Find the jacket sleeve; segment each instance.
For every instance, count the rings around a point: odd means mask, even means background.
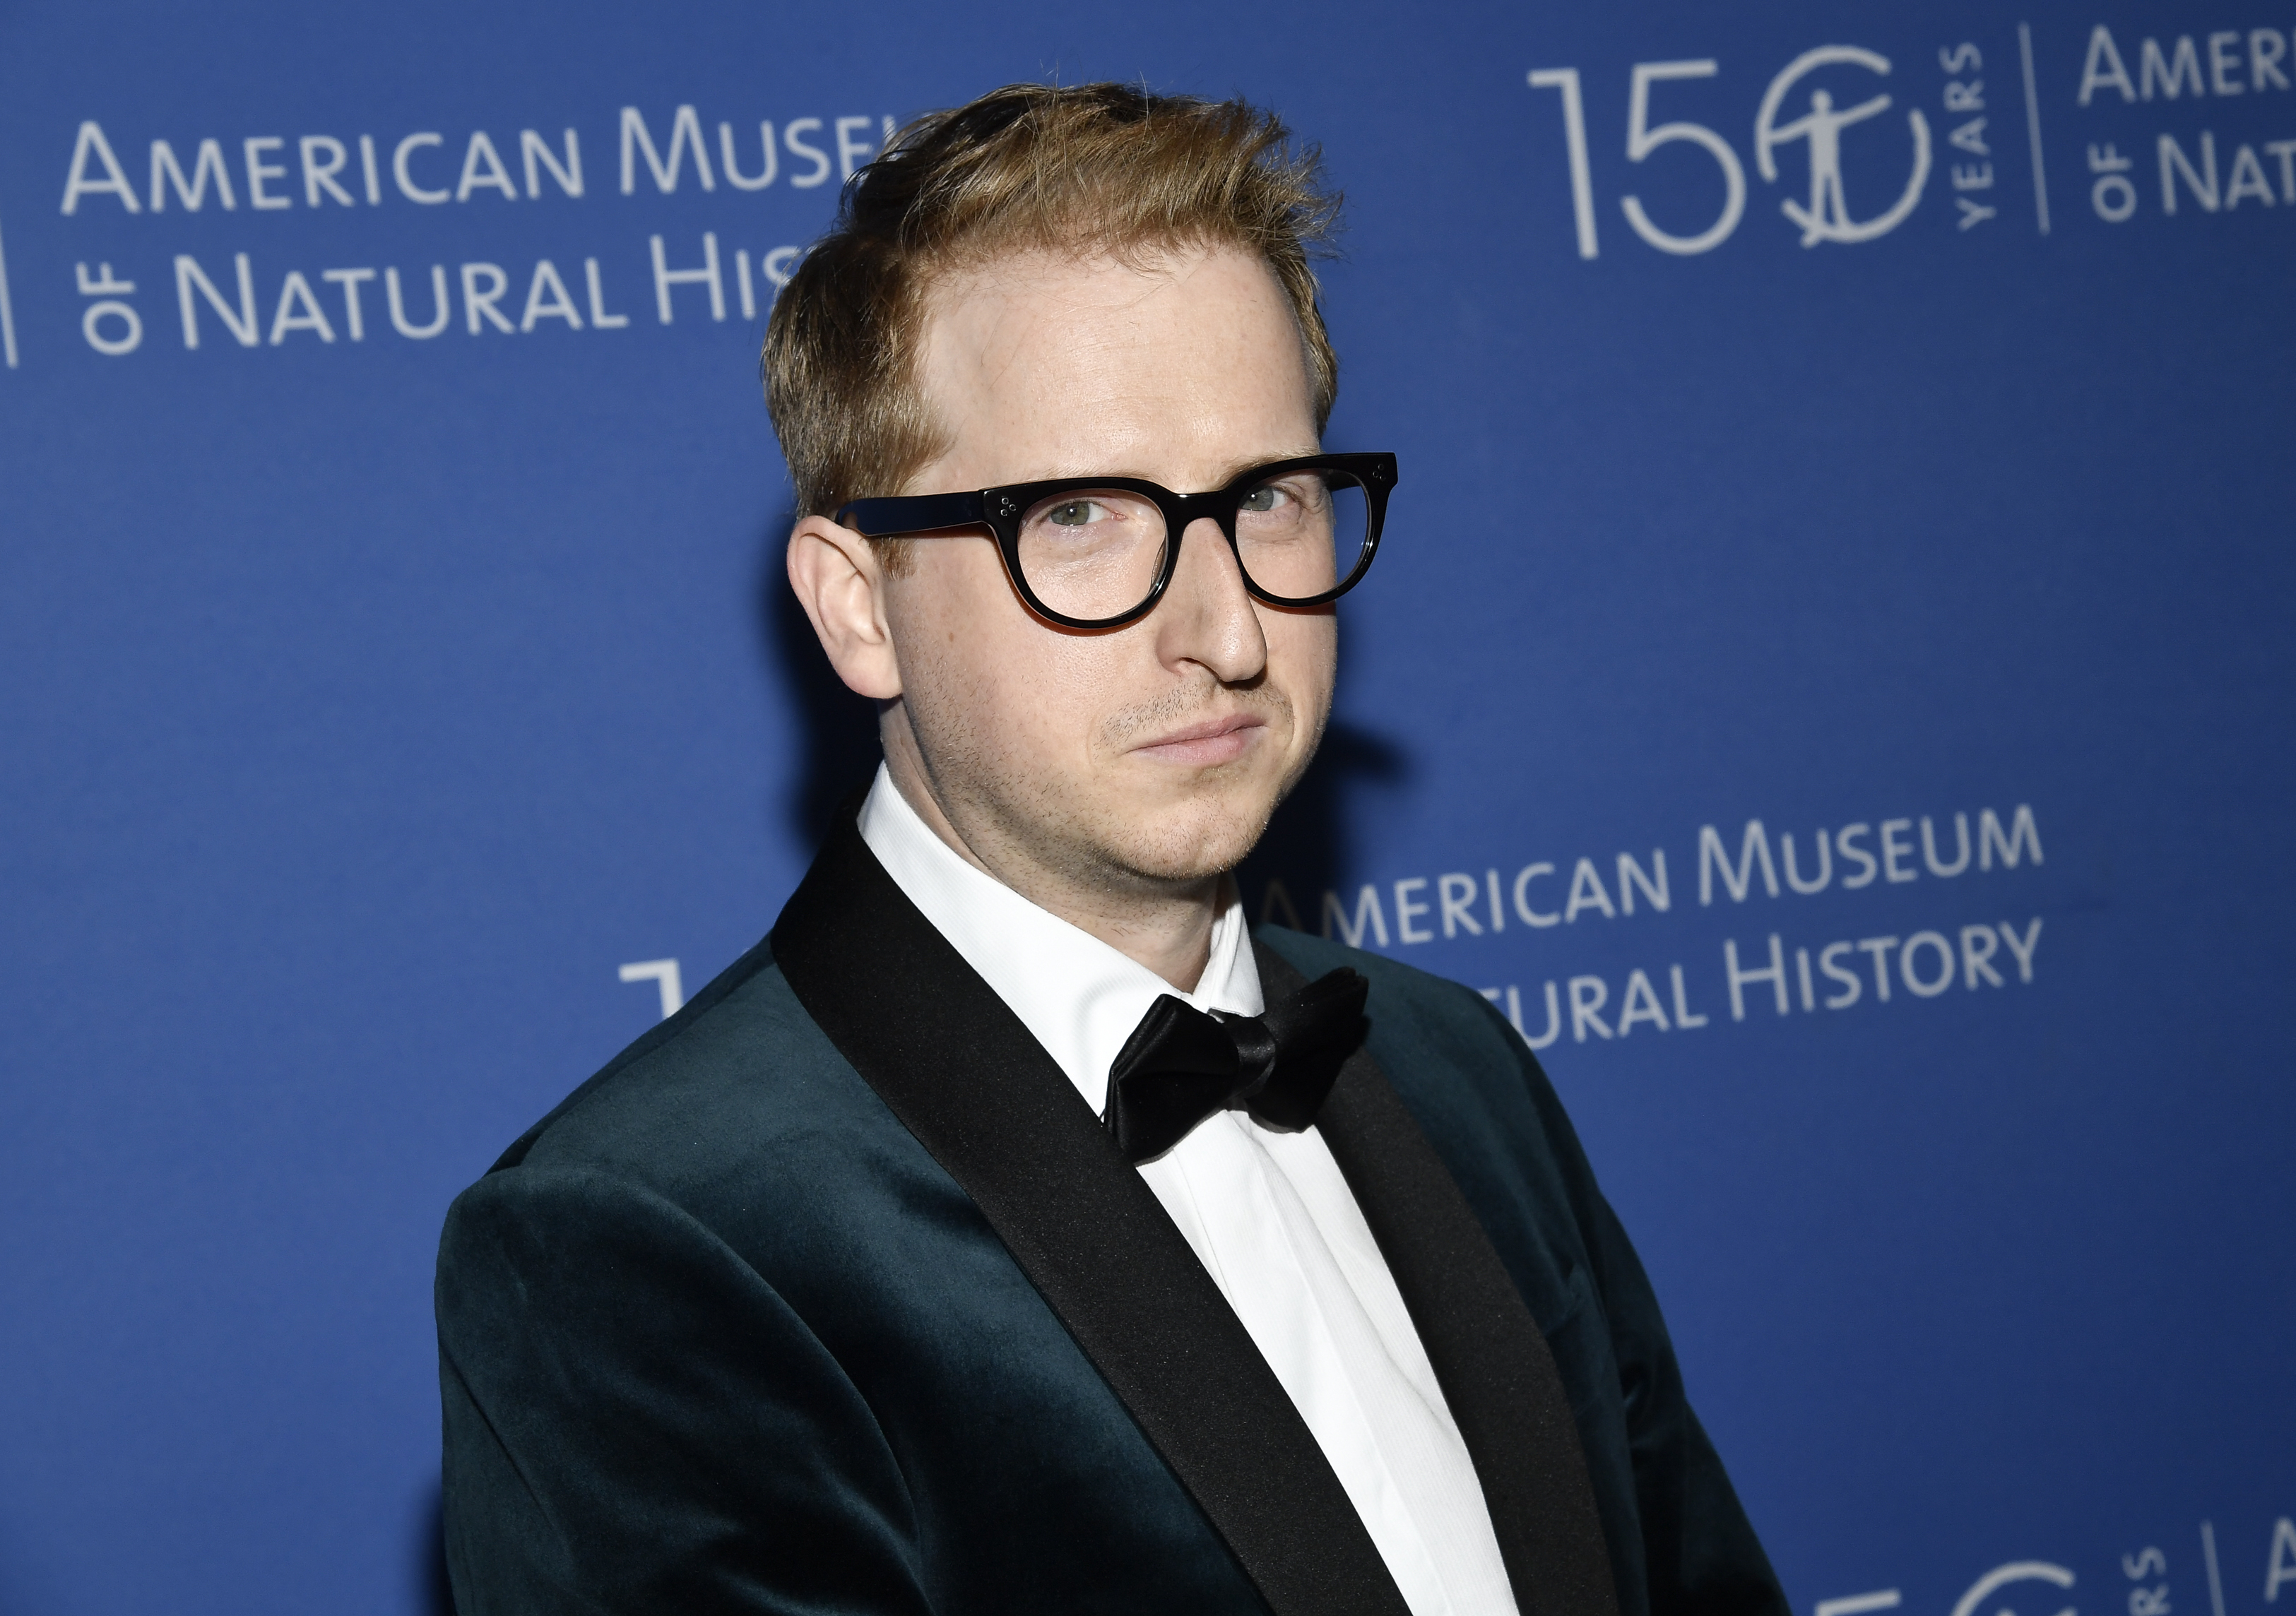
[[[822,1343],[770,1285],[698,1221],[657,1194],[588,1170],[521,1166],[494,1172],[455,1202],[443,1235],[436,1287],[444,1424],[444,1512],[447,1564],[459,1616],[537,1616],[548,1612],[924,1612],[913,1510],[896,1461],[863,1399]]]
[[[1571,1123],[1535,1057],[1511,1034],[1583,1241],[1619,1377],[1651,1616],[1791,1616],[1785,1596],[1714,1449],[1687,1400],[1679,1366],[1650,1281],[1620,1221],[1601,1193]]]

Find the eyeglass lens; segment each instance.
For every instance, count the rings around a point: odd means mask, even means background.
[[[1018,559],[1028,586],[1044,606],[1062,616],[1089,620],[1121,616],[1147,600],[1161,566],[1167,535],[1163,514],[1154,502],[1134,492],[1112,490],[1070,490],[1039,502],[1021,517]],[[1244,493],[1235,519],[1236,552],[1243,571],[1259,591],[1282,600],[1306,600],[1328,592],[1353,572],[1369,537],[1369,503],[1362,484],[1348,474],[1310,469],[1276,476]]]

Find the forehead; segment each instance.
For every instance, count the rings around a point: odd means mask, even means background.
[[[1063,475],[1127,472],[1195,487],[1250,461],[1313,452],[1317,445],[1306,353],[1287,296],[1262,258],[1239,249],[1224,248],[1164,253],[1138,263],[1018,253],[949,273],[929,292],[920,347],[921,389],[948,447],[926,475],[978,486]]]

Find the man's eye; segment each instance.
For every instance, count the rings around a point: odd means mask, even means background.
[[[1054,525],[1068,526],[1078,526],[1088,524],[1095,519],[1096,507],[1095,502],[1079,500],[1055,504],[1046,513],[1046,519]]]
[[[1284,492],[1275,485],[1267,485],[1255,489],[1245,495],[1240,502],[1240,510],[1246,512],[1265,513],[1275,510],[1285,498]]]

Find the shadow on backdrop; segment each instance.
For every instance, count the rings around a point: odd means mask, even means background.
[[[1409,775],[1409,760],[1400,747],[1384,737],[1335,718],[1328,725],[1316,756],[1294,792],[1278,809],[1259,845],[1236,873],[1250,918],[1317,934],[1323,930],[1322,897],[1358,868],[1355,829],[1365,795],[1401,786]]]
[[[422,1616],[456,1616],[443,1540],[443,1506],[440,1489],[435,1485],[430,1489],[417,1515],[420,1523],[415,1548],[417,1592]]]
[[[809,853],[824,840],[837,806],[848,794],[868,781],[882,757],[874,703],[848,689],[831,666],[808,619],[788,583],[783,563],[784,542],[795,518],[784,511],[766,529],[756,598],[769,665],[768,676],[792,705],[799,720],[800,754],[780,806],[781,829]]]
[[[785,515],[767,529],[756,599],[769,664],[768,673],[791,702],[799,720],[799,758],[780,808],[781,828],[807,850],[822,844],[838,804],[873,773],[881,756],[874,703],[849,690],[832,671],[783,571],[782,542],[791,519]],[[1398,746],[1382,737],[1335,718],[1328,727],[1317,756],[1300,785],[1276,812],[1266,837],[1237,873],[1250,918],[1316,932],[1322,927],[1321,895],[1354,868],[1353,811],[1365,792],[1398,788],[1409,775],[1408,758]]]

